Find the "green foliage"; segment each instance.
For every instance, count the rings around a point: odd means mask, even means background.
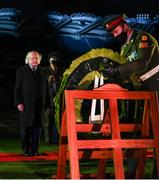
[[[82,62],[87,61],[93,58],[100,57],[105,57],[110,59],[121,64],[123,64],[125,63],[125,59],[122,58],[118,53],[113,51],[114,50],[103,48],[96,48],[98,49],[93,49],[90,51],[86,53],[72,61],[72,62],[69,68],[65,70],[61,83],[61,84],[56,95],[54,99],[55,107],[55,117],[56,125],[59,132],[60,130],[60,123],[62,112],[63,112],[65,107],[64,106],[64,91],[68,82],[68,79],[71,74]],[[89,82],[89,79],[88,80]]]

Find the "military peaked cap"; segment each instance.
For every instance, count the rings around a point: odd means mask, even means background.
[[[126,15],[125,14],[121,14],[119,15],[114,15],[114,16],[109,18],[104,21],[103,25],[104,29],[105,27],[106,29],[111,31],[119,25],[124,22],[126,22]]]

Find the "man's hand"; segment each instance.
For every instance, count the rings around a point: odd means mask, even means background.
[[[19,104],[18,106],[17,104],[17,107],[20,112],[24,112],[24,105],[23,104]]]

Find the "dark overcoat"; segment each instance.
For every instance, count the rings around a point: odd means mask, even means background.
[[[24,112],[20,112],[20,127],[31,127],[35,126],[36,127],[40,127],[42,126],[43,118],[43,114],[45,106],[46,95],[47,91],[47,78],[43,70],[39,65],[36,71],[32,71],[28,64],[24,66],[19,68],[16,72],[15,91],[15,106],[17,107],[18,104],[24,104]]]

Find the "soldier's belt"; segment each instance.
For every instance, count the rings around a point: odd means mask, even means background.
[[[141,76],[140,77],[139,79],[142,81],[144,81],[150,78],[151,77],[155,74],[159,72],[159,65],[158,65],[152,69]]]

